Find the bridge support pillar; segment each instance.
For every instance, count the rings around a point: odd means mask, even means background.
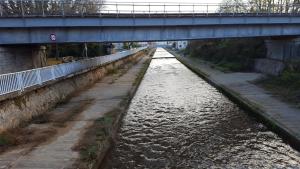
[[[257,59],[255,62],[255,69],[256,71],[272,75],[277,75],[281,74],[285,67],[286,63],[291,61],[300,60],[300,38],[296,38],[290,39],[283,38],[279,39],[271,39],[265,40],[266,50],[267,48],[267,53],[266,58],[261,59]]]
[[[44,46],[30,45],[25,45],[20,46],[19,45],[15,46],[0,46],[0,74],[2,74],[20,71],[36,68],[46,66],[47,62],[46,61],[46,47]]]
[[[267,58],[284,62],[285,61],[292,57],[293,57],[293,52],[295,44],[295,40],[293,39],[285,40],[287,39],[279,40],[281,39],[277,40],[272,39],[274,40],[265,40],[265,42],[267,50]]]
[[[47,59],[46,46],[36,46],[36,47],[32,49],[32,54],[33,68],[36,68],[43,67],[47,66]]]

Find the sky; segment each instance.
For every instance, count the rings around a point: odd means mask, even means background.
[[[149,6],[146,4],[151,3],[158,3],[162,5],[162,6],[154,6],[150,7],[151,13],[152,12],[163,12],[161,11],[175,12],[179,11],[179,7],[177,6],[169,6],[163,7],[164,2],[165,3],[170,5],[170,3],[174,5],[181,4],[185,3],[185,4],[189,3],[190,4],[205,4],[205,5],[191,7],[193,6],[182,6],[180,7],[180,11],[185,12],[192,12],[192,11],[204,13],[208,11],[209,12],[214,12],[218,9],[217,5],[213,6],[214,5],[207,6],[206,4],[217,4],[222,2],[222,0],[105,0],[106,3],[113,3],[111,4],[120,3],[132,4],[133,3],[140,4],[140,6],[135,6],[134,8],[135,12],[138,11],[142,13],[144,12],[148,12],[149,10]],[[121,13],[131,12],[133,9],[132,5],[118,5],[117,10]],[[111,5],[106,7],[107,10],[112,10],[110,11],[116,10],[116,6],[115,5]]]
[[[153,2],[168,3],[183,3],[181,2],[188,3],[219,3],[223,0],[105,0],[108,2]]]

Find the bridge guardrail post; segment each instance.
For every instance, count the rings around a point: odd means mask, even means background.
[[[44,0],[42,0],[42,16],[45,17],[44,2]]]
[[[193,2],[192,9],[192,11],[193,9],[192,14],[194,18],[195,10],[195,4]]]
[[[166,17],[166,6],[164,2],[164,17]]]
[[[3,14],[3,8],[1,4],[0,5],[0,15],[2,18]]]
[[[181,8],[179,3],[178,7],[179,9],[179,17],[181,17]]]
[[[135,6],[133,2],[133,17],[135,17]]]
[[[117,17],[119,17],[118,6],[117,2],[115,5],[116,5],[116,9]]]
[[[209,10],[209,7],[207,3],[206,7],[206,11],[207,17],[209,14],[208,15]]]
[[[23,0],[21,0],[21,14],[23,18],[24,16],[24,11]]]
[[[149,2],[149,11],[148,15],[149,13],[149,17],[150,19],[150,15],[151,7]]]
[[[232,11],[233,15],[234,17],[237,9],[237,7],[236,3],[233,7],[233,13]]]
[[[80,1],[81,7],[81,17],[83,17],[83,7],[84,9],[83,5],[83,1],[82,0]]]
[[[64,3],[65,3],[64,0],[61,0],[61,13],[63,17],[65,16],[65,12],[64,7],[65,6]]]

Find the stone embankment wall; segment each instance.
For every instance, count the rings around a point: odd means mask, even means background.
[[[255,71],[270,75],[274,75],[276,76],[280,75],[288,64],[288,63],[293,62],[299,62],[300,60],[300,38],[272,38],[274,39],[265,40],[265,41],[267,52],[266,58],[257,59],[255,60],[254,69]]]
[[[47,85],[40,87],[34,88],[28,91],[24,92],[24,94],[8,98],[0,102],[0,133],[9,129],[18,127],[22,123],[29,121],[34,117],[41,115],[59,103],[64,101],[70,96],[80,90],[94,83],[110,72],[121,67],[129,63],[135,62],[143,55],[143,51],[142,51],[121,60],[116,61],[86,72],[79,73],[73,76],[69,76],[68,78],[60,79]]]

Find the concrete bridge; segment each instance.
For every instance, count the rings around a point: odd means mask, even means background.
[[[126,14],[120,15],[112,14],[101,17],[90,16],[80,17],[29,17],[19,18],[21,17],[0,18],[0,45],[38,45],[55,43],[74,43],[97,42],[113,42],[136,41],[157,41],[180,40],[211,39],[237,38],[254,37],[261,37],[267,39],[268,58],[282,61],[288,58],[294,58],[300,55],[299,41],[297,38],[300,34],[300,16],[296,15],[249,15],[235,14],[235,16],[231,15],[223,15],[211,14],[204,16],[194,16],[190,14],[182,14],[180,16],[157,14],[149,16],[144,14]],[[1,56],[6,60],[10,60],[11,53],[15,52],[16,48],[5,48],[6,56]],[[31,52],[35,54],[41,52]]]
[[[219,16],[215,15],[203,16],[181,15],[180,17],[169,15],[156,15],[150,18],[143,14],[139,15],[136,14],[135,17],[110,15],[111,17],[39,17],[13,18],[0,18],[0,45],[25,44],[69,43],[92,42],[113,42],[136,41],[157,41],[180,40],[210,39],[215,38],[232,38],[255,37],[296,37],[300,35],[300,16],[295,16],[285,15],[281,16],[273,15],[267,16],[263,15],[259,16],[246,15],[228,16]]]
[[[71,3],[70,1],[58,0],[47,2],[40,0],[35,0],[35,3],[26,3],[21,0],[16,0],[13,11],[10,3],[4,2],[0,2],[0,45],[29,44],[68,43],[95,42],[154,41],[185,40],[223,38],[266,37],[296,37],[300,35],[300,16],[298,11],[300,5],[296,4],[286,4],[282,6],[275,4],[269,6],[257,7],[250,4],[210,4],[170,3],[121,3],[101,2],[93,1],[92,6],[89,1],[78,3]]]
[[[0,45],[34,45],[34,51],[25,53],[44,53],[36,51],[40,51],[39,45],[56,43],[118,42],[139,41],[158,41],[181,40],[214,39],[256,37],[261,37],[267,39],[268,57],[272,59],[282,60],[300,55],[299,42],[297,38],[300,34],[300,16],[297,10],[300,7],[295,5],[289,6],[289,11],[283,11],[281,6],[274,5],[267,7],[267,10],[245,11],[241,12],[236,5],[226,5],[225,7],[220,4],[165,4],[137,3],[123,4],[119,3],[115,4],[94,4],[93,9],[80,3],[76,11],[68,11],[73,4],[68,4],[62,0],[44,4],[44,1],[37,1],[33,7],[29,9],[21,2],[20,11],[11,11],[0,3]],[[13,48],[1,47],[0,56],[7,60],[18,47]],[[49,11],[52,5],[59,8]],[[243,9],[253,9],[253,7],[243,6]],[[230,12],[221,10],[222,9],[229,9]]]

